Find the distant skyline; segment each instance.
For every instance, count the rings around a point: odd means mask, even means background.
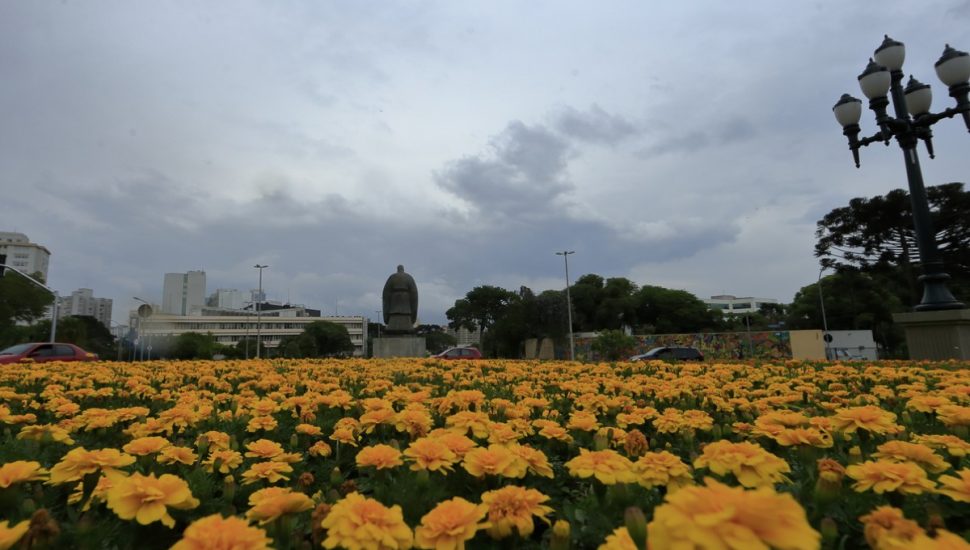
[[[446,310],[469,290],[483,284],[540,291],[565,287],[561,250],[568,249],[571,281],[588,272],[689,291],[703,299],[720,293],[788,301],[819,274],[813,252],[815,221],[853,197],[878,195],[907,185],[898,146],[862,149],[862,168],[856,169],[830,108],[843,92],[862,97],[855,79],[886,33],[907,45],[905,72],[933,86],[935,112],[953,104],[932,68],[946,44],[970,51],[970,0],[948,1],[675,3],[547,1],[528,2],[364,1],[213,2],[96,0],[89,2],[0,2],[0,231],[20,231],[52,252],[49,284],[63,293],[82,287],[114,301],[114,320],[125,323],[136,296],[161,303],[164,273],[205,270],[208,288],[256,289],[259,262],[267,298],[335,312],[375,317],[384,280],[401,263],[418,281],[421,321],[443,324]],[[927,186],[968,179],[967,131],[958,119],[934,126],[935,161],[920,152]],[[861,123],[866,136],[876,130],[870,110]]]

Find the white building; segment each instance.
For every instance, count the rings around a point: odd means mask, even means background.
[[[210,295],[206,301],[206,305],[210,307],[215,307],[225,309],[234,309],[236,310],[243,309],[248,302],[245,295],[240,291],[236,289],[217,289],[214,293]]]
[[[457,330],[450,328],[446,329],[446,333],[456,338],[456,345],[463,346],[477,345],[481,343],[481,330],[480,328],[475,331],[470,331],[466,328],[462,327]]]
[[[234,345],[243,339],[256,337],[258,328],[263,348],[278,348],[281,339],[286,336],[302,334],[307,324],[317,321],[329,321],[345,327],[355,347],[353,355],[366,356],[367,328],[366,319],[361,316],[340,316],[330,317],[308,316],[303,308],[290,308],[262,312],[257,328],[257,317],[253,311],[218,310],[206,308],[200,311],[201,315],[188,316],[161,314],[156,314],[146,319],[139,319],[135,310],[130,313],[130,323],[137,328],[139,337],[150,341],[155,338],[169,336],[174,337],[187,332],[211,333],[219,344]]]
[[[46,247],[35,243],[31,243],[25,234],[14,232],[0,232],[0,255],[6,256],[5,264],[10,266],[28,275],[32,275],[38,272],[42,275],[43,281],[46,282],[48,278],[49,261],[51,253]]]
[[[164,277],[163,294],[161,307],[162,313],[173,315],[196,315],[205,305],[205,295],[206,277],[204,271],[190,271],[186,273],[166,273]]]
[[[113,303],[111,299],[94,297],[91,289],[82,288],[72,292],[70,296],[61,297],[59,301],[58,314],[59,319],[73,315],[92,316],[99,320],[107,329],[110,325]]]
[[[763,304],[779,304],[778,300],[766,298],[748,297],[738,297],[731,295],[717,295],[707,299],[703,300],[709,309],[720,311],[725,314],[740,314],[757,313]]]

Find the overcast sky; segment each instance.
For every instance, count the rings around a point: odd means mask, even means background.
[[[970,1],[797,2],[487,1],[81,1],[7,0],[0,3],[0,231],[19,231],[52,251],[49,282],[64,295],[82,286],[114,301],[114,320],[124,322],[136,296],[160,302],[164,272],[206,271],[208,289],[257,287],[256,263],[269,264],[262,281],[269,298],[347,314],[376,315],[385,278],[401,263],[418,281],[422,322],[445,322],[445,310],[477,284],[540,290],[564,287],[563,261],[554,251],[570,249],[570,278],[590,273],[690,291],[702,298],[721,293],[788,300],[819,275],[813,252],[815,221],[853,197],[881,194],[906,185],[899,147],[872,146],[862,151],[862,169],[856,170],[830,108],[844,91],[861,98],[856,79],[885,33],[907,44],[906,72],[933,86],[936,111],[953,103],[932,69],[945,44],[970,50]],[[970,138],[959,119],[943,121],[934,129],[937,160],[922,159],[927,185],[968,180]],[[866,136],[876,130],[869,110],[861,122]]]

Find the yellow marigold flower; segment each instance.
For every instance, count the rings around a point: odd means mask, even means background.
[[[507,448],[499,445],[491,445],[487,448],[476,448],[468,452],[463,459],[462,465],[472,476],[481,477],[485,475],[499,475],[513,478],[525,476],[525,469],[517,464],[518,457]]]
[[[470,450],[478,446],[477,443],[463,434],[448,430],[437,434],[433,432],[430,434],[434,439],[443,444],[456,455],[457,460],[461,460]]]
[[[548,439],[562,441],[568,443],[572,441],[572,438],[565,428],[555,423],[551,423],[542,427],[539,432],[540,435]]]
[[[774,434],[773,439],[780,445],[785,446],[804,445],[819,448],[831,448],[833,445],[833,440],[830,434],[815,428],[784,428]]]
[[[253,492],[249,498],[250,509],[246,513],[246,518],[251,521],[256,521],[261,525],[271,522],[283,515],[311,510],[314,506],[312,500],[304,494],[295,492],[288,488],[270,487]]]
[[[634,429],[627,433],[624,439],[623,447],[628,456],[635,458],[644,454],[649,448],[649,444],[644,434],[639,429]]]
[[[902,549],[909,545],[918,537],[925,534],[922,528],[914,521],[905,518],[901,510],[890,506],[880,506],[868,514],[862,516],[858,519],[864,524],[864,535],[869,546],[875,550],[881,550],[893,548]]]
[[[202,464],[208,472],[212,473],[216,471],[223,474],[227,474],[232,470],[236,469],[242,464],[243,458],[239,452],[230,450],[213,450]]]
[[[867,461],[860,464],[851,465],[845,470],[848,476],[857,481],[852,488],[858,492],[872,490],[877,493],[896,491],[904,493],[917,494],[933,490],[935,485],[932,481],[928,479],[925,471],[917,465],[909,462],[900,463],[881,460],[877,461]]]
[[[671,491],[694,483],[690,466],[682,461],[679,457],[667,451],[649,452],[640,457],[633,465],[633,470],[637,476],[637,482],[647,489],[659,486],[668,487]]]
[[[687,487],[666,496],[665,503],[655,509],[653,521],[648,524],[648,539],[653,549],[679,548],[772,548],[780,550],[817,550],[821,543],[820,534],[809,525],[805,512],[789,493],[776,493],[770,488],[751,490],[726,486],[708,477],[704,486]]]
[[[364,413],[360,418],[361,431],[366,434],[372,433],[378,425],[385,424],[392,424],[395,418],[396,414],[394,410],[389,408],[382,408]]]
[[[935,529],[935,538],[930,538],[927,534],[919,535],[913,539],[911,545],[907,545],[914,549],[949,550],[966,550],[970,549],[970,544],[963,537],[942,529]]]
[[[534,489],[514,486],[506,486],[500,489],[482,493],[481,497],[483,504],[487,506],[489,527],[488,532],[492,538],[499,539],[507,537],[512,534],[513,529],[518,532],[519,537],[525,538],[530,536],[534,529],[533,515],[549,525],[549,520],[545,517],[555,512],[552,508],[543,504],[549,500],[548,496]]]
[[[168,512],[169,507],[177,509],[190,509],[199,506],[199,501],[193,497],[188,485],[183,479],[166,473],[157,478],[152,474],[145,476],[137,472],[128,477],[117,477],[112,480],[112,485],[106,494],[107,507],[122,519],[129,520],[134,519],[143,526],[158,521],[170,528],[174,527],[175,522]]]
[[[492,422],[489,427],[488,443],[497,444],[507,444],[514,443],[523,437],[523,435],[516,431],[510,424],[502,422]]]
[[[277,422],[272,416],[256,416],[249,420],[246,428],[248,432],[267,431],[274,431],[278,424]]]
[[[413,438],[425,436],[430,431],[433,424],[432,418],[426,409],[419,407],[414,408],[410,407],[396,414],[393,420],[393,423],[397,431],[407,432]]]
[[[6,550],[12,548],[28,532],[30,525],[30,520],[24,520],[12,526],[5,520],[0,522],[0,550]]]
[[[911,398],[906,404],[906,408],[909,409],[925,413],[933,413],[939,408],[946,405],[952,405],[951,401],[945,397],[930,395],[922,395]]]
[[[652,423],[658,432],[663,433],[675,433],[687,426],[686,422],[680,410],[673,408],[666,408],[663,413],[652,420]]]
[[[970,407],[966,406],[952,405],[947,405],[937,409],[937,414],[940,420],[948,427],[965,426],[970,426]]]
[[[36,425],[25,426],[17,433],[17,439],[28,440],[42,441],[48,438],[52,441],[69,445],[75,444],[75,442],[70,436],[70,432],[61,427],[48,424]]]
[[[205,441],[211,450],[230,450],[230,436],[226,433],[218,431],[207,431],[206,433],[200,434],[196,440],[196,445],[200,447]]]
[[[186,528],[181,539],[170,550],[270,550],[271,540],[263,529],[250,526],[247,521],[235,516],[225,518],[218,514],[214,514],[195,521]]]
[[[633,469],[633,463],[627,458],[612,450],[590,451],[586,449],[580,449],[580,455],[564,463],[572,477],[586,478],[594,476],[602,483],[610,485],[618,483],[630,483],[638,481]]]
[[[937,492],[958,501],[970,503],[970,469],[965,468],[956,472],[959,478],[947,475],[941,476],[938,480],[941,486]]]
[[[161,450],[156,460],[162,464],[171,464],[178,463],[186,465],[193,465],[198,459],[198,455],[189,447],[171,445]]]
[[[0,468],[0,489],[5,489],[15,484],[30,481],[35,481],[47,479],[49,472],[42,468],[40,462],[19,460],[3,464]]]
[[[487,438],[490,420],[487,414],[481,412],[467,411],[461,411],[446,418],[446,425],[464,434],[471,432],[473,436],[482,439]]]
[[[329,549],[338,547],[362,549],[407,549],[413,546],[413,533],[404,521],[401,507],[397,505],[388,508],[376,500],[364,497],[353,491],[335,504],[321,524],[327,531],[323,546]]]
[[[706,412],[692,409],[684,411],[683,416],[683,421],[686,426],[694,430],[709,431],[713,429],[713,418]]]
[[[284,449],[279,443],[265,439],[260,439],[246,445],[247,452],[244,455],[245,457],[258,458],[265,460],[272,460],[284,453]]]
[[[388,445],[382,444],[371,446],[363,447],[356,456],[355,460],[358,467],[373,467],[379,470],[393,468],[403,464],[400,451]]]
[[[335,428],[329,439],[356,447],[357,445],[357,436],[356,431],[351,428],[345,427],[341,428]]]
[[[784,474],[790,472],[790,468],[786,461],[770,453],[758,445],[748,442],[735,443],[725,440],[721,440],[708,444],[703,448],[702,455],[694,461],[694,468],[708,467],[713,473],[720,475],[733,474],[744,487],[753,487],[770,486],[776,483],[788,481]]]
[[[636,545],[625,526],[622,526],[615,529],[598,548],[598,550],[639,550]]]
[[[50,484],[58,484],[82,480],[85,475],[101,471],[106,473],[114,471],[119,468],[132,464],[136,459],[132,456],[121,452],[116,449],[108,448],[96,450],[87,450],[82,447],[77,447],[67,452],[61,460],[50,471]]]
[[[326,442],[322,441],[316,441],[308,450],[309,454],[314,456],[325,457],[332,455],[332,449]]]
[[[523,461],[529,472],[543,477],[554,478],[554,473],[546,455],[541,451],[525,445],[514,444],[506,447],[514,454]]]
[[[295,429],[296,433],[304,435],[314,436],[314,437],[322,435],[322,431],[320,427],[314,425],[302,423],[297,425]]]
[[[171,445],[170,441],[164,438],[155,436],[148,436],[134,439],[122,447],[125,452],[137,456],[145,456],[158,452],[166,447]]]
[[[873,458],[902,462],[914,462],[929,472],[934,473],[939,473],[949,468],[949,464],[941,457],[933,452],[930,448],[924,445],[902,441],[890,441],[877,446],[877,452],[872,454]]]
[[[957,457],[963,457],[970,454],[970,443],[954,435],[947,434],[945,435],[914,435],[912,439],[916,443],[922,444],[934,449],[944,449],[950,456]]]
[[[838,409],[832,419],[833,426],[836,430],[854,434],[860,428],[876,434],[891,434],[898,433],[902,428],[895,423],[896,415],[877,406],[867,404],[867,406]]]
[[[410,469],[416,471],[424,470],[435,471],[451,471],[453,464],[459,460],[457,456],[441,438],[422,437],[412,442],[403,453],[411,464]]]
[[[599,423],[595,414],[588,411],[576,411],[571,414],[566,426],[567,429],[585,431],[596,431],[599,427]]]
[[[841,482],[846,472],[844,467],[838,462],[834,460],[826,458],[818,460],[817,465],[819,476],[829,482]]]
[[[293,472],[292,466],[284,462],[270,462],[261,462],[253,464],[249,469],[242,474],[242,485],[247,485],[264,479],[270,483],[275,483],[281,480],[289,480],[288,474]]]
[[[456,497],[440,503],[421,518],[421,525],[415,528],[414,535],[414,541],[419,548],[434,549],[452,549],[459,550],[464,549],[465,542],[474,538],[478,530],[486,528],[490,525],[482,521],[488,510],[484,504],[474,504],[460,497]]]

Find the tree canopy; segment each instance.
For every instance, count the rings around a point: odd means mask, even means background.
[[[883,196],[851,199],[847,206],[834,209],[817,222],[815,253],[822,266],[838,269],[853,268],[869,273],[891,288],[904,304],[912,306],[920,302],[922,290],[918,281],[920,257],[913,226],[912,205],[908,191],[895,189]],[[970,195],[962,183],[950,183],[926,188],[935,236],[946,270],[952,277],[949,287],[958,299],[970,299]]]

